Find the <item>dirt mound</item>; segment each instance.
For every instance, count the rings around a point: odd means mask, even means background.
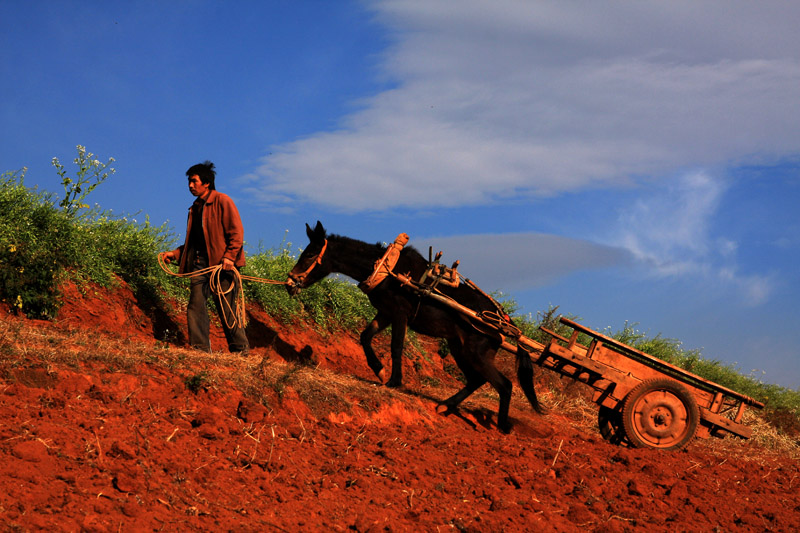
[[[629,449],[606,443],[584,415],[572,413],[561,402],[563,397],[539,385],[550,414],[538,417],[516,392],[510,413],[515,426],[511,435],[502,435],[493,425],[497,399],[485,388],[466,401],[460,415],[441,416],[435,403],[453,393],[459,385],[432,343],[419,338],[407,348],[407,387],[393,391],[380,386],[365,364],[356,338],[346,334],[321,333],[305,325],[282,325],[263,310],[251,308],[248,333],[254,352],[245,360],[225,354],[222,333],[216,330],[211,355],[187,350],[181,345],[182,311],[159,317],[141,308],[124,285],[113,291],[66,287],[64,306],[56,323],[25,320],[3,312],[0,327],[0,517],[4,530],[123,531],[293,531],[297,530],[370,531],[701,531],[790,531],[800,529],[800,467],[794,454],[767,448],[754,441],[695,441],[679,453]],[[164,323],[179,329],[164,337]],[[387,338],[378,353],[388,353]]]

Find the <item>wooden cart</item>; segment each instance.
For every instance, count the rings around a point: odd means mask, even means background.
[[[586,384],[594,389],[593,401],[600,406],[598,419],[601,433],[610,442],[627,442],[636,447],[649,447],[667,449],[681,449],[694,437],[724,436],[727,432],[748,439],[753,431],[741,423],[746,406],[763,408],[765,404],[696,375],[565,318],[560,318],[561,323],[573,329],[569,339],[543,328],[553,339],[546,346],[521,336],[517,341],[532,352],[533,360],[541,366]],[[588,347],[577,342],[580,333],[592,338]]]

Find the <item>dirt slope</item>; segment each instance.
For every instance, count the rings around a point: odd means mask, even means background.
[[[575,411],[545,375],[539,388],[551,414],[537,417],[516,392],[512,404],[513,434],[504,436],[492,426],[497,400],[484,388],[464,404],[460,417],[438,415],[435,402],[453,393],[458,385],[431,343],[421,339],[408,349],[406,389],[395,391],[379,386],[363,362],[357,341],[349,335],[321,335],[302,325],[282,326],[262,310],[251,309],[250,338],[255,350],[246,361],[222,353],[202,354],[154,339],[161,320],[173,320],[172,338],[179,339],[180,314],[160,317],[143,312],[124,286],[114,292],[66,290],[66,303],[56,324],[33,321],[0,312],[0,523],[3,531],[383,531],[800,531],[800,471],[796,454],[738,440],[698,441],[679,453],[629,449],[606,443],[584,415]],[[223,343],[218,330],[213,344],[220,351]]]

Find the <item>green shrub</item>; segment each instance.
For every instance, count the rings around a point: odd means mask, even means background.
[[[372,319],[375,312],[366,297],[353,283],[333,275],[305,289],[296,297],[291,297],[283,286],[246,282],[246,291],[249,299],[256,301],[277,318],[287,322],[300,317],[309,318],[324,329],[354,329],[363,327],[365,321]],[[291,251],[292,244],[284,241],[278,250],[261,250],[256,254],[248,256],[246,265],[241,274],[279,281],[286,280],[299,255],[294,255]]]
[[[60,305],[59,283],[68,268],[74,266],[77,253],[74,240],[74,227],[69,216],[55,207],[52,195],[24,187],[25,169],[15,172],[8,172],[0,176],[0,300],[35,318],[52,318]]]
[[[77,262],[76,278],[95,282],[104,286],[111,284],[115,275],[123,279],[135,292],[154,296],[160,292],[174,296],[185,293],[185,284],[176,277],[170,276],[162,271],[156,260],[158,253],[174,247],[174,239],[165,224],[160,226],[153,226],[146,217],[143,223],[123,217],[114,217],[102,213],[90,220],[75,221],[76,233],[75,240],[82,252]]]
[[[101,164],[80,145],[75,162],[78,167],[76,179],[68,177],[63,166],[54,158],[53,163],[62,179],[66,195],[57,206],[52,194],[42,192],[24,185],[25,169],[0,175],[0,300],[34,318],[53,318],[61,304],[59,286],[64,279],[71,278],[81,283],[91,281],[108,287],[117,276],[125,280],[139,297],[151,303],[160,301],[164,294],[176,295],[183,290],[178,281],[162,272],[155,259],[158,252],[171,247],[173,240],[165,225],[153,227],[147,218],[143,224],[106,214],[83,204],[86,195],[113,173],[113,169],[105,170],[109,163]]]
[[[296,318],[302,314],[303,306],[300,300],[290,296],[283,286],[245,281],[245,290],[248,300],[256,301],[267,310],[276,318],[286,322]],[[253,255],[248,255],[246,265],[242,270],[243,275],[278,281],[286,280],[288,275],[296,260],[290,253],[291,243],[285,243],[279,250],[261,250]]]

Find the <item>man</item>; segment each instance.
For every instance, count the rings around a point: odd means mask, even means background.
[[[243,228],[238,210],[230,197],[215,190],[215,168],[213,162],[207,161],[188,168],[187,172],[189,191],[196,199],[189,209],[185,244],[163,255],[165,262],[179,261],[179,273],[195,272],[214,265],[222,265],[220,280],[222,291],[226,292],[235,281],[233,269],[239,269],[245,265],[243,247]],[[190,294],[187,315],[190,343],[194,348],[210,351],[209,330],[209,319],[206,303],[211,291],[209,273],[191,277]],[[229,350],[246,356],[250,348],[243,327],[234,319],[235,297],[241,288],[237,287],[223,295],[225,303],[215,293],[214,302],[224,330]]]

